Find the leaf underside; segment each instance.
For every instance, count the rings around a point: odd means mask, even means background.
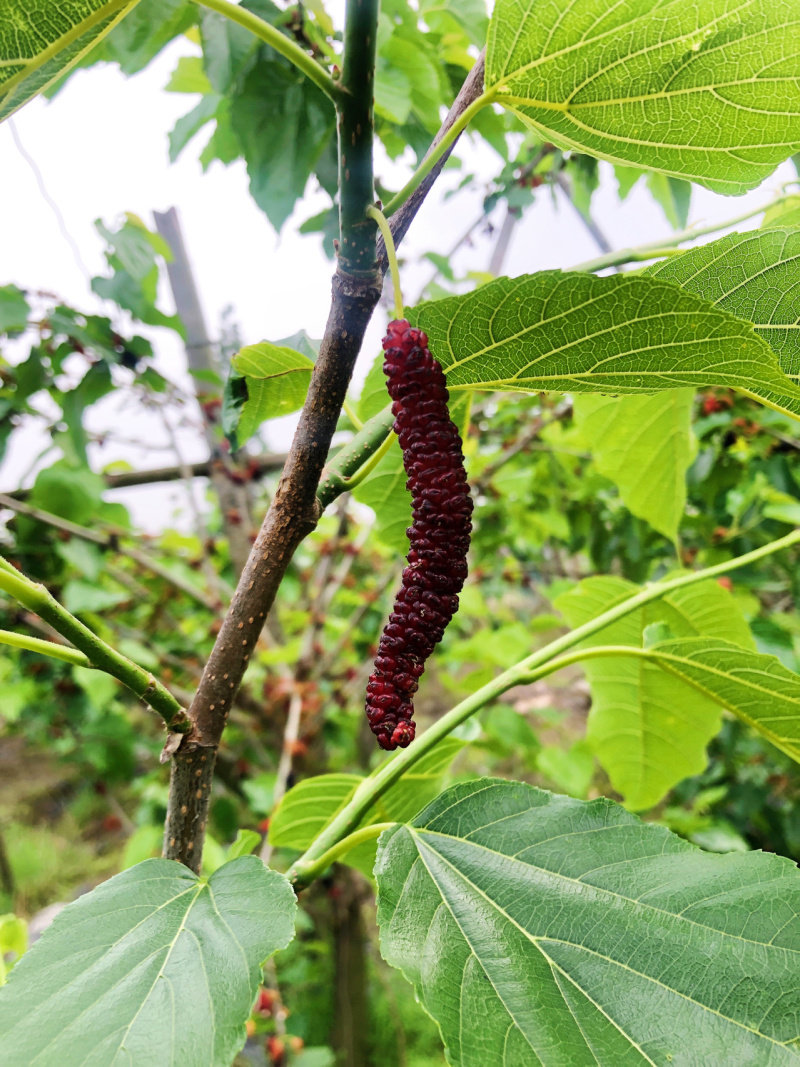
[[[591,452],[598,470],[616,484],[626,508],[674,541],[684,513],[686,501],[686,472],[694,457],[695,449],[691,426],[694,391],[686,389],[676,389],[649,396],[608,397],[583,395],[574,398],[574,413],[585,445]]]
[[[742,649],[724,640],[696,639],[688,641],[668,641],[657,644],[651,650],[652,656],[666,672],[686,681],[752,726],[793,759],[800,764],[800,676],[786,668],[776,657]]]
[[[571,0],[497,0],[487,42],[486,87],[547,140],[619,163],[637,165],[701,183],[716,191],[736,195],[755,187],[800,146],[800,12],[794,0],[622,0],[613,3],[575,2]]]
[[[646,393],[685,386],[695,388],[717,384],[738,389],[788,413],[800,413],[800,388],[784,376],[773,350],[755,332],[751,324],[675,285],[645,276],[625,275],[602,277],[576,272],[545,271],[532,275],[497,279],[468,294],[421,304],[407,314],[411,322],[428,333],[430,350],[445,369],[449,390],[496,389],[523,391]]]
[[[137,0],[40,0],[3,0],[0,28],[0,120],[7,117],[62,76],[96,45],[136,5]]]
[[[649,275],[673,282],[741,318],[754,323],[755,330],[775,351],[785,374],[797,382],[800,377],[800,230],[774,229],[729,235],[646,268]]]

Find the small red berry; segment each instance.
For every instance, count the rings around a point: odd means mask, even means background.
[[[275,991],[271,989],[263,988],[259,991],[259,995],[256,1003],[255,1012],[266,1017],[271,1016],[277,1000],[277,995]]]
[[[265,1046],[266,1051],[271,1063],[277,1067],[284,1063],[285,1047],[283,1041],[278,1037],[271,1035],[266,1039]]]

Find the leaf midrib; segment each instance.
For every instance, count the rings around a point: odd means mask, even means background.
[[[707,308],[702,307],[686,312],[671,310],[655,313],[618,323],[592,333],[583,334],[578,338],[556,348],[549,348],[515,372],[514,378],[508,380],[519,379],[524,372],[544,360],[567,351],[577,346],[617,332],[624,327],[672,317],[689,319],[693,317],[711,315],[716,306],[709,304]],[[567,312],[541,320],[513,334],[498,340],[448,365],[445,369],[446,374],[504,346],[525,338],[536,330],[543,329],[559,319],[583,310],[600,300],[613,295],[610,289],[601,296],[576,306]],[[658,348],[683,347],[689,344],[698,345],[708,344],[712,340],[716,343],[746,339],[759,340],[755,334],[751,339],[747,330],[736,334],[690,339],[669,343],[661,342],[657,345],[640,346],[635,349],[617,352],[596,362],[595,366],[601,366],[606,362]],[[574,374],[549,375],[549,377],[569,377],[578,376]],[[724,321],[725,312],[717,312],[720,321]],[[581,371],[582,376],[591,372]],[[475,382],[470,386],[475,389]],[[450,344],[451,353],[454,347]],[[659,374],[664,372],[649,372]]]
[[[466,838],[424,828],[405,826],[412,835],[422,837],[426,836],[439,837],[458,843],[467,844],[477,850],[482,850],[503,859],[549,876],[554,880],[566,882],[579,887],[590,888],[614,900],[627,903],[688,924],[700,930],[713,933],[738,943],[747,943],[763,948],[777,948],[769,942],[762,942],[729,933],[712,926],[705,925],[687,917],[682,913],[671,912],[640,899],[626,897],[622,894],[546,868],[535,865]],[[454,866],[449,860],[436,850],[432,849],[446,863],[459,873],[468,884],[474,884]],[[714,897],[707,897],[700,900],[693,901],[686,907],[693,907],[701,903],[708,903]],[[793,949],[782,946],[776,950],[800,955],[800,948]],[[561,939],[550,937],[538,938],[521,928],[528,938],[557,941]],[[497,903],[492,901],[493,905],[505,916],[505,912]],[[485,895],[479,887],[475,886],[476,891]],[[517,924],[509,915],[509,922]],[[619,861],[620,865],[632,861]],[[618,865],[609,863],[608,867]],[[575,947],[584,948],[576,943]]]
[[[723,700],[718,693],[708,689],[700,682],[688,676],[670,663],[686,664],[750,688],[755,692],[774,699],[776,693],[772,690],[764,689],[727,672],[717,669],[687,658],[683,658],[650,650],[662,669],[682,680],[746,722],[797,762],[798,758],[798,740],[790,737],[784,737],[763,724],[767,721],[785,721],[786,716],[774,717],[770,720],[755,719],[736,702]],[[779,699],[800,705],[800,700],[780,692]],[[788,752],[788,747],[795,751]]]
[[[601,1061],[597,1058],[592,1045],[580,1021],[573,1011],[572,1006],[567,1000],[559,979],[559,974],[576,989],[578,993],[591,1003],[601,1015],[607,1019],[609,1023],[619,1031],[626,1040],[631,1040],[608,1015],[604,1009],[577,984],[574,979],[540,949],[541,953],[549,964],[553,978],[561,993],[562,998],[593,1057],[598,1067],[602,1067]],[[648,1064],[652,1067],[659,1067],[640,1048],[636,1046]]]
[[[26,61],[23,57],[7,61],[8,65],[22,65],[22,70],[0,85],[0,101],[10,98],[17,87],[59,53],[78,41],[94,27],[126,7],[133,8],[140,0],[108,0],[105,4],[88,18],[75,25],[71,29],[30,60]],[[89,47],[93,47],[98,41],[94,38]]]
[[[112,950],[122,943],[141,926],[162,910],[189,893],[195,893],[195,898],[188,906],[175,939],[171,942],[163,965],[156,978],[160,977],[172,950],[191,910],[202,891],[206,887],[204,883],[196,882],[150,911],[140,922],[125,931],[123,935],[106,947],[102,955],[89,970],[93,970],[98,964],[104,961]],[[85,979],[87,971],[81,971],[74,979],[54,992],[51,997],[39,1003],[36,1007],[40,1008],[50,1000],[61,995],[75,982]],[[69,1026],[73,1027],[86,1013],[94,1008],[102,997],[107,996],[110,990],[105,988],[101,996],[85,1007],[81,1013],[69,1021]],[[63,1034],[59,1033],[48,1044],[40,1050],[31,1062],[31,1067],[57,1041],[61,1039]],[[126,1034],[144,1006],[154,987],[155,981],[145,996],[126,1032]],[[139,963],[145,962],[164,949],[163,943]],[[111,989],[127,978],[129,974],[124,974]],[[84,921],[89,921],[94,917],[90,916]]]
[[[562,106],[557,107],[543,102],[536,102],[543,109],[559,111],[567,117],[577,129],[594,136],[617,143],[626,144],[649,149],[661,148],[695,153],[699,152],[732,156],[736,159],[736,152],[786,147],[787,141],[771,142],[760,140],[756,143],[717,146],[702,144],[690,144],[665,141],[647,140],[614,133],[608,130],[597,129],[580,120],[569,110]],[[525,98],[509,96],[500,98],[515,106],[533,106],[532,102]],[[780,115],[789,114],[796,118],[796,113],[775,112],[769,114]],[[691,177],[687,172],[676,175],[685,179]],[[664,173],[670,173],[659,165],[658,170]],[[704,92],[713,92],[713,88],[708,88]],[[632,166],[629,159],[625,165]],[[609,156],[606,151],[603,156]]]
[[[159,980],[163,977],[172,953],[179,938],[186,928],[186,923],[193,907],[199,898],[203,889],[209,888],[206,884],[200,882],[196,888],[195,896],[188,906],[174,937],[168,948],[161,966],[149,989],[143,996],[139,1007],[126,1028],[117,1047],[117,1054],[123,1047],[123,1043],[148,1001]],[[212,1033],[216,1035],[216,1017],[212,1015]],[[210,993],[210,987],[204,965],[203,972],[206,977],[206,991]],[[208,998],[213,1012],[213,1001],[209,994]],[[173,1051],[175,1034],[174,1027],[174,1014],[173,1017]],[[202,963],[202,954],[200,950],[199,955]],[[171,1062],[174,1063],[174,1054],[171,1058]]]
[[[431,847],[432,852],[466,884],[487,901],[490,906],[534,945],[551,967],[553,962],[542,948],[539,942],[560,944],[583,951],[614,966],[618,966],[642,979],[655,985],[687,1001],[712,1014],[781,1048],[786,1048],[785,1044],[780,1042],[769,1036],[698,1001],[679,990],[667,985],[654,977],[635,970],[630,966],[580,944],[553,937],[536,937],[514,920],[496,901],[491,898],[443,855]],[[448,900],[439,888],[439,894],[443,903],[456,924],[472,954],[479,963],[498,998],[504,1006],[510,1017],[514,1019],[487,972],[480,957],[475,951],[467,935],[452,910]],[[725,934],[712,927],[706,927],[675,913],[666,912],[662,913],[692,924],[700,929],[720,934]],[[622,1028],[615,1020],[603,1012],[605,1016],[633,1046],[640,1050],[636,1042]],[[424,865],[433,884],[438,887],[436,879],[432,873],[418,845],[417,847],[418,855]],[[435,833],[427,830],[420,831],[408,826],[409,831],[416,835],[431,834]],[[763,947],[765,943],[751,942],[745,938],[735,938],[739,942],[744,941]],[[438,834],[436,835],[463,842],[464,838],[455,838],[450,835]],[[591,1000],[588,995],[575,980],[571,979],[578,989]],[[506,860],[515,859],[502,853],[493,853]],[[565,876],[554,874],[555,878],[563,878],[568,881],[576,881]],[[649,905],[643,905],[655,911],[662,911]],[[630,898],[619,897],[618,899],[626,900]],[[495,850],[486,849],[489,853]],[[724,935],[732,938],[734,935]],[[584,885],[588,883],[576,883]]]
[[[306,367],[293,367],[267,374],[258,374],[245,370],[241,370],[240,372],[254,381],[259,381],[266,382],[287,376],[291,374],[300,373],[310,375],[313,369],[313,364]]]
[[[657,168],[659,173],[686,181],[707,182],[709,176],[704,173],[696,173],[690,169],[688,164],[677,169],[665,163]],[[724,176],[716,176],[714,180],[714,187],[718,192],[731,191],[728,195],[736,195],[753,187],[742,180],[737,180]],[[564,130],[560,128],[557,132],[559,143],[570,149],[583,153],[587,151],[587,143],[577,140]],[[553,128],[525,113],[522,117],[525,123],[542,133],[546,139],[551,138],[555,132]],[[610,162],[628,167],[637,165],[628,157],[617,154],[604,146],[601,157]],[[686,150],[687,146],[653,142],[642,142],[641,147]],[[587,128],[593,135],[603,138],[607,135]],[[503,98],[503,102],[514,108],[509,98]],[[782,144],[781,148],[787,147]]]

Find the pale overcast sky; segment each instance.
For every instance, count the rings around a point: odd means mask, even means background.
[[[37,99],[13,117],[19,139],[38,167],[90,274],[103,273],[102,243],[92,224],[97,217],[112,225],[128,210],[152,224],[152,211],[178,206],[211,331],[216,331],[223,307],[233,305],[244,343],[285,337],[303,328],[312,336],[321,337],[327,313],[331,264],[322,253],[317,236],[299,237],[292,230],[324,205],[321,195],[309,194],[279,238],[249,197],[243,161],[226,168],[216,161],[204,175],[196,159],[204,133],[170,166],[166,138],[175,120],[191,108],[196,98],[162,91],[180,55],[195,54],[198,49],[183,38],[171,44],[145,71],[127,80],[111,65],[77,72],[52,102]],[[0,205],[0,285],[14,282],[24,288],[50,290],[72,305],[92,312],[102,309],[25,160],[5,124],[0,127],[3,196]],[[541,195],[516,229],[505,269],[510,276],[551,267],[565,268],[598,254],[596,247],[569,205]],[[445,201],[443,191],[456,185],[459,176],[447,175],[421,212],[402,251],[408,260],[403,281],[407,300],[415,298],[431,267],[416,260],[424,250],[446,253],[480,209],[483,196],[480,180],[475,187]],[[595,212],[613,247],[624,247],[668,235],[671,229],[644,189],[637,187],[624,204],[617,203],[612,169],[603,164],[603,184],[595,199]],[[787,163],[760,189],[741,198],[725,198],[699,190],[694,195],[690,222],[722,221],[768,200],[780,184],[797,176]],[[164,504],[179,505],[181,490],[172,486],[168,492],[130,491],[123,495],[138,522],[153,530],[165,520]],[[163,427],[109,402],[96,414],[94,427],[115,426],[133,437],[144,432],[150,440],[164,441]],[[15,444],[0,469],[0,489],[11,489],[28,469],[39,443],[33,431]],[[160,368],[174,380],[186,379],[180,343],[168,331],[143,329],[156,343]],[[96,456],[99,466],[119,457],[144,468],[170,461],[169,457],[116,444]],[[484,234],[454,260],[457,270],[487,270],[494,240]],[[480,179],[498,172],[498,158],[485,145],[464,150]],[[378,349],[386,315],[378,314],[372,324],[358,374],[362,377]],[[191,431],[180,434],[186,459],[204,458],[204,444]],[[289,419],[269,435],[272,447],[285,448],[291,428]],[[381,173],[399,182],[404,170],[382,162]],[[170,309],[169,293],[163,293],[163,307]],[[505,212],[501,208],[494,220],[499,227]]]

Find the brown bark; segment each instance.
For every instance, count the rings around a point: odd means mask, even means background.
[[[200,869],[217,751],[194,744],[182,745],[172,756],[169,801],[164,838],[163,853],[168,859],[184,842],[185,864],[198,873]],[[178,834],[183,835],[179,841]]]
[[[400,244],[425,199],[455,147],[455,141],[403,205],[396,211],[391,220],[392,232],[395,244]],[[430,151],[438,145],[442,138],[459,117],[482,93],[484,88],[485,52],[481,52],[432,143]],[[379,263],[384,273],[388,268],[388,259],[383,238],[378,236],[377,253]]]
[[[212,763],[227,717],[265,620],[296,547],[315,527],[319,517],[316,491],[366,327],[382,290],[380,275],[376,273],[370,280],[349,278],[338,271],[334,278],[331,311],[301,417],[278,488],[238,584],[237,590],[203,673],[199,687],[189,713],[195,726],[186,748],[206,747],[208,760]],[[188,819],[177,794],[184,796],[191,777],[182,760],[173,758],[171,794],[165,837],[165,857],[178,859],[193,869],[199,869],[205,818]]]
[[[182,467],[175,466],[146,470],[125,472],[104,475],[108,488],[120,488],[153,484],[178,480],[184,476]],[[282,470],[288,455],[282,454],[268,454],[253,457],[247,464],[247,477],[255,478],[267,473]],[[193,477],[210,477],[217,468],[224,473],[224,467],[219,460],[208,459],[187,465]]]
[[[199,871],[210,790],[202,791],[196,810],[185,803],[196,768],[185,759],[200,748],[206,749],[205,770],[212,764],[227,718],[260,632],[296,548],[315,527],[321,513],[316,491],[364,334],[382,290],[382,273],[377,264],[374,273],[347,274],[340,265],[333,279],[333,299],[326,329],[301,416],[278,488],[249,557],[189,711],[194,730],[183,740],[173,761],[164,855]],[[434,176],[430,176],[391,220],[396,241],[402,238],[439,171],[434,167]],[[483,88],[483,64],[482,57],[467,79],[442,128],[447,129]],[[375,250],[379,260],[382,247]]]

